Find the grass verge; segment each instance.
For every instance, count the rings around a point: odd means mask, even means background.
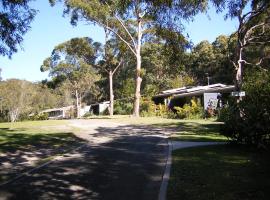
[[[220,129],[223,124],[222,123],[209,120],[191,120],[185,121],[183,120],[179,122],[178,121],[177,126],[179,126],[179,130],[176,132],[172,134],[170,138],[173,140],[186,141],[191,141],[210,142],[208,141],[217,142],[224,142],[228,141],[228,138],[220,134]]]
[[[173,152],[173,164],[168,188],[167,199],[170,200],[177,200],[181,199],[190,200],[208,200],[212,199],[223,200],[234,200],[238,199],[253,200],[266,200],[270,199],[270,160],[269,153],[252,151],[241,147],[235,147],[231,145],[216,145],[218,146],[197,147],[178,150]]]

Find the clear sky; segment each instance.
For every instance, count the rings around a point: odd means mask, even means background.
[[[71,26],[69,22],[70,18],[62,16],[63,7],[59,4],[51,8],[47,0],[43,1],[37,1],[32,3],[32,7],[39,10],[39,12],[31,25],[31,29],[24,37],[23,50],[20,50],[12,56],[12,60],[5,57],[0,57],[0,68],[2,68],[2,79],[14,78],[25,79],[31,81],[40,81],[48,77],[48,73],[40,72],[40,67],[44,59],[50,55],[54,47],[58,44],[68,40],[74,37],[82,37],[87,36],[93,38],[95,41],[104,42],[104,34],[102,29],[96,26],[82,23],[75,27]],[[201,14],[195,17],[194,21],[186,24],[186,34],[187,32],[194,45],[203,40],[208,40],[212,43],[218,35],[223,34],[228,35],[236,30],[236,22],[228,20],[224,22],[223,14],[216,15],[214,9],[210,9],[207,15]]]

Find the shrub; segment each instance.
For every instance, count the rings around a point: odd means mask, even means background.
[[[182,109],[182,107],[174,107],[174,108],[176,111],[177,118],[182,119],[186,119],[184,118],[191,119],[195,119],[202,118],[203,116],[203,108],[200,103],[197,103],[195,99],[192,99],[191,101],[191,105],[189,104],[185,104]]]
[[[143,99],[141,105],[141,116],[146,117],[153,116],[157,116],[165,118],[169,118],[176,119],[176,118],[180,119],[184,119],[186,118],[191,119],[195,119],[202,118],[203,116],[203,108],[200,103],[199,103],[194,99],[192,99],[190,104],[185,104],[182,109],[182,107],[174,107],[172,111],[168,106],[167,106],[163,104],[155,105],[151,100],[147,99]]]
[[[93,116],[93,113],[91,112],[86,112],[83,116],[83,118],[87,118]]]
[[[40,114],[36,114],[28,118],[31,120],[37,121],[42,120],[48,120],[49,118],[49,117],[48,113],[38,113]]]
[[[243,89],[246,93],[246,96],[237,104],[235,99],[230,102],[229,107],[224,109],[222,112],[221,118],[225,123],[222,133],[226,136],[230,137],[235,141],[239,143],[261,146],[269,145],[270,137],[270,103],[269,105],[270,97],[270,73],[258,70],[247,73],[244,80]]]
[[[168,106],[159,104],[159,105],[156,106],[156,116],[159,116],[165,118],[176,118],[176,114],[170,109],[169,110]]]
[[[114,114],[125,115],[130,115],[132,112],[133,108],[133,104],[131,102],[127,102],[118,100],[119,101],[115,101],[114,106]]]
[[[149,98],[143,98],[141,102],[140,109],[141,116],[146,117],[156,116],[156,106],[153,101]]]

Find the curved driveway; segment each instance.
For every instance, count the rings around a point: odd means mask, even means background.
[[[166,161],[168,150],[167,141],[162,136],[162,130],[148,126],[136,126],[113,123],[109,121],[95,120],[75,120],[70,122],[70,126],[78,127],[82,130],[76,134],[79,137],[84,139],[89,142],[84,146],[40,169],[8,185],[1,189],[2,199],[46,199],[50,200],[57,199],[100,199],[105,200],[109,199],[114,200],[151,200],[157,199]]]

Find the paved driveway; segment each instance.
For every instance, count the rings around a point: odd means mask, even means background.
[[[46,199],[50,200],[57,199],[100,199],[105,200],[109,199],[116,200],[130,200],[157,199],[168,151],[166,139],[162,137],[161,130],[146,126],[133,126],[109,122],[105,122],[101,120],[75,120],[70,122],[72,126],[84,129],[76,135],[90,142],[81,148],[65,156],[21,179],[0,188],[0,199],[19,199]]]

